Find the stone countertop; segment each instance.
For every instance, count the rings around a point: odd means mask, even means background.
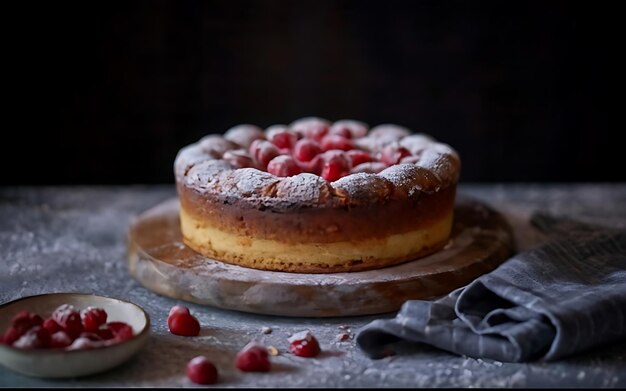
[[[210,358],[220,370],[220,387],[318,388],[359,387],[548,387],[626,387],[626,341],[551,363],[512,364],[458,356],[426,346],[407,346],[399,355],[371,361],[355,345],[354,339],[337,343],[336,337],[347,325],[353,332],[373,319],[391,316],[395,314],[338,318],[293,318],[257,315],[185,303],[200,320],[203,330],[200,336],[189,338],[170,335],[166,323],[167,312],[178,301],[152,293],[131,278],[127,271],[126,238],[128,224],[133,216],[175,195],[174,186],[138,186],[111,187],[0,187],[0,304],[25,296],[61,291],[84,292],[122,298],[140,304],[152,318],[152,335],[146,347],[128,362],[108,372],[83,378],[51,380],[26,377],[0,366],[0,387],[184,387],[193,385],[185,376],[184,368],[188,360],[201,354]],[[513,226],[518,251],[526,249],[542,240],[541,235],[528,226],[528,218],[533,211],[542,210],[592,223],[626,228],[626,184],[462,184],[458,192],[483,201],[503,214]],[[272,358],[273,368],[270,373],[243,373],[234,368],[234,355],[252,338],[276,347],[282,353]],[[309,328],[320,342],[323,354],[311,360],[294,356],[287,352],[287,339],[292,333]],[[272,328],[271,334],[261,333],[264,326]]]

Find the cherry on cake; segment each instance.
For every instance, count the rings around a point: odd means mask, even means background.
[[[436,252],[447,244],[451,232],[456,189],[460,171],[459,155],[451,146],[437,141],[429,135],[412,132],[398,125],[384,124],[370,128],[362,122],[351,120],[330,121],[308,116],[287,125],[274,125],[264,130],[254,125],[238,125],[219,135],[209,135],[179,151],[174,166],[180,209],[181,230],[185,244],[197,252],[216,260],[254,269],[302,273],[329,273],[358,271],[381,268],[417,259]]]

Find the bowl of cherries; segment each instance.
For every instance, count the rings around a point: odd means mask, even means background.
[[[144,346],[148,339],[150,331],[150,319],[148,314],[139,306],[130,302],[108,297],[77,293],[52,293],[21,298],[0,306],[0,364],[19,373],[30,376],[50,378],[76,377],[90,375],[110,369],[128,360]]]

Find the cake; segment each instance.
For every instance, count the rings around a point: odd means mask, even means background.
[[[255,125],[238,125],[221,134],[208,135],[179,151],[173,164],[180,205],[180,225],[184,243],[199,254],[222,262],[262,270],[303,273],[334,273],[377,269],[417,259],[440,250],[448,243],[452,226],[456,187],[460,170],[460,158],[454,149],[426,134],[414,133],[398,125],[384,124],[369,129],[365,123],[352,120],[329,121],[313,116],[294,121],[289,125],[275,125],[263,130]]]

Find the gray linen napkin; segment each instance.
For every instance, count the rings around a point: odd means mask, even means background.
[[[551,361],[614,341],[626,338],[626,231],[591,226],[538,213],[531,220],[534,225],[554,237],[550,241],[535,248],[515,255],[493,271],[435,301],[412,300],[405,302],[395,318],[375,320],[358,331],[357,345],[373,359],[386,356],[394,343],[406,341],[425,343],[457,354],[510,362],[537,360]]]

